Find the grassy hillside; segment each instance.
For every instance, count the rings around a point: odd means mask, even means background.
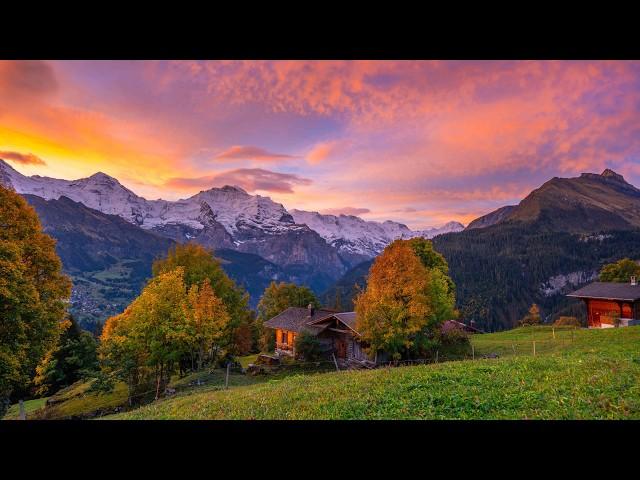
[[[450,362],[422,366],[290,376],[256,384],[221,390],[196,392],[161,401],[133,411],[106,418],[123,419],[613,419],[640,418],[640,327],[600,330],[563,331],[554,339],[550,328],[541,327],[536,329],[518,329],[497,334],[473,337],[477,354],[495,353],[498,348],[504,348],[503,355],[508,354],[514,344],[530,345],[534,338],[541,344],[556,342],[555,346],[535,356],[511,355],[496,359]]]
[[[29,419],[33,413],[44,406],[48,398],[49,397],[45,397],[32,400],[28,400],[24,402],[25,413]],[[7,411],[5,415],[2,419],[5,420],[19,420],[19,404],[16,403],[10,407]]]

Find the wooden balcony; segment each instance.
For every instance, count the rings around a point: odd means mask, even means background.
[[[290,345],[286,343],[276,342],[276,349],[288,351],[293,351],[293,345]]]

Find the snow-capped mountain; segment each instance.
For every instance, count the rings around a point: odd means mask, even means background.
[[[418,231],[414,231],[415,235],[413,236],[420,236],[426,238],[432,238],[436,236],[441,234],[458,232],[464,230],[465,226],[459,222],[455,221],[452,221],[447,223],[440,227],[433,227]]]
[[[122,185],[114,178],[100,172],[86,178],[70,181],[38,176],[27,177],[19,173],[5,162],[0,159],[0,181],[13,188],[16,192],[36,195],[46,200],[57,199],[64,196],[107,214],[114,214],[145,229],[149,229],[168,224],[180,224],[199,230],[204,228],[206,223],[202,218],[203,210],[203,203],[208,206],[216,221],[223,225],[226,231],[233,236],[244,228],[258,227],[265,232],[277,233],[290,228],[295,228],[293,219],[282,205],[274,202],[270,198],[250,195],[240,187],[228,186],[203,191],[187,199],[175,201],[157,200],[148,200],[137,195]]]
[[[299,275],[324,276],[322,282],[326,283],[344,272],[346,267],[335,249],[328,245],[318,234],[305,225],[297,225],[284,207],[267,197],[249,194],[239,187],[227,186],[203,191],[189,198],[177,201],[155,200],[146,200],[126,188],[115,179],[103,173],[98,173],[86,178],[70,181],[38,176],[24,176],[0,159],[0,182],[22,194],[32,194],[48,200],[56,200],[63,196],[103,213],[116,215],[144,229],[151,230],[179,241],[193,240],[213,249],[229,248],[243,252],[256,254],[280,266],[298,266],[307,272]]]
[[[189,198],[173,201],[144,199],[125,187],[116,179],[100,172],[79,180],[64,180],[39,176],[25,176],[0,159],[0,182],[22,194],[32,194],[48,200],[56,200],[63,196],[103,213],[116,215],[144,229],[151,230],[178,241],[194,240],[208,247],[217,248],[229,248],[259,255],[276,264],[306,263],[341,273],[347,267],[377,255],[394,239],[421,236],[429,238],[441,233],[463,230],[463,226],[455,221],[438,228],[413,231],[403,224],[391,221],[380,222],[366,221],[356,216],[344,215],[335,216],[297,210],[287,211],[284,206],[260,195],[251,195],[238,186],[226,186],[203,191]]]
[[[296,223],[305,224],[320,234],[327,242],[335,247],[342,253],[350,255],[362,255],[370,258],[379,254],[392,241],[401,238],[409,238],[420,237],[431,238],[442,233],[454,232],[463,230],[464,226],[457,222],[450,222],[439,228],[435,227],[415,232],[402,223],[390,221],[380,222],[366,221],[359,217],[351,215],[324,215],[317,212],[311,212],[294,209],[290,211]]]

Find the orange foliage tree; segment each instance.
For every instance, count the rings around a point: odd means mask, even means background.
[[[377,257],[370,270],[366,290],[355,299],[355,308],[357,321],[356,328],[360,333],[372,352],[384,350],[392,354],[394,358],[400,358],[403,353],[412,348],[415,337],[427,327],[432,309],[430,293],[430,272],[422,263],[407,241],[397,240],[385,248],[381,255]]]

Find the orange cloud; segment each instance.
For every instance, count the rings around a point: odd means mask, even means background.
[[[316,164],[321,162],[334,153],[338,144],[338,141],[329,141],[325,142],[321,142],[315,145],[309,152],[306,156],[307,161],[311,164]]]
[[[29,153],[25,154],[17,152],[11,151],[0,151],[0,158],[8,160],[27,165],[27,164],[36,165],[46,165],[46,162],[37,156],[33,154]]]
[[[220,153],[215,156],[216,159],[251,160],[264,160],[268,161],[273,160],[279,160],[295,158],[294,156],[285,154],[272,153],[262,148],[253,146],[233,146],[228,149]]]

